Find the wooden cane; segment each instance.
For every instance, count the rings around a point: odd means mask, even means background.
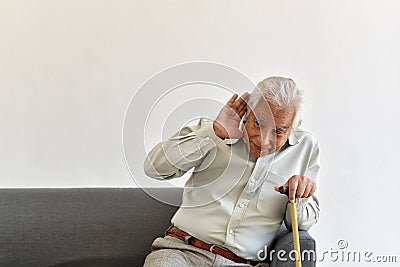
[[[298,227],[296,204],[294,201],[293,203],[289,202],[290,210],[291,214],[292,228],[294,247],[296,263],[296,267],[301,267],[300,248],[299,236]],[[289,198],[289,188],[287,187],[282,186],[280,187],[279,188],[279,192],[288,196]]]

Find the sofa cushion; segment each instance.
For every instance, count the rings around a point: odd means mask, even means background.
[[[0,189],[0,266],[47,266],[61,264],[73,266],[80,266],[79,264],[102,266],[141,266],[147,253],[149,253],[153,239],[164,234],[165,229],[170,225],[170,219],[178,208],[163,203],[153,198],[139,188],[67,188],[65,189]],[[182,194],[181,189],[169,189],[155,188],[153,192],[179,202]]]

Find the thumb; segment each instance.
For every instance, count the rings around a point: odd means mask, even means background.
[[[283,186],[284,187],[289,187],[287,186],[289,185],[287,181],[285,184],[281,185],[276,185],[275,184],[274,189],[276,192],[280,192],[279,189],[279,188]]]

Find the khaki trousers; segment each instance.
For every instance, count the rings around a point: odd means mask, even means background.
[[[152,251],[145,259],[144,267],[191,267],[189,266],[198,267],[221,267],[234,266],[251,267],[252,265],[234,262],[221,256],[205,250],[186,244],[182,240],[169,236],[165,236],[167,237],[155,239],[152,245]],[[268,267],[268,263],[259,263],[256,267]]]

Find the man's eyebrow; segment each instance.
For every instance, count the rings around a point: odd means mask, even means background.
[[[261,116],[255,116],[257,122],[267,123],[268,125],[268,121],[265,117]]]
[[[262,116],[256,116],[256,119],[259,121],[266,121],[266,119]]]
[[[255,116],[257,121],[260,122],[268,122],[268,120],[262,116]],[[282,126],[276,126],[276,129],[280,129],[281,130],[286,131],[290,128],[289,127],[281,125]]]

